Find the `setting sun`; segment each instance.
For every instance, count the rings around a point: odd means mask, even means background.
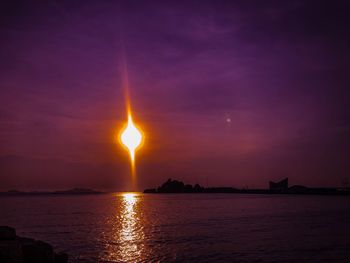
[[[128,149],[132,163],[134,163],[135,157],[135,150],[141,145],[143,138],[142,134],[138,128],[134,125],[131,114],[128,114],[128,123],[126,127],[121,134],[120,138],[123,145]]]

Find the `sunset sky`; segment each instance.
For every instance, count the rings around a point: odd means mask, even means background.
[[[1,1],[0,9],[0,190],[17,189],[27,190],[60,189],[75,187],[87,187],[110,190],[127,190],[130,182],[130,170],[128,153],[116,143],[116,136],[126,119],[124,92],[121,79],[121,63],[124,55],[128,67],[131,102],[134,120],[142,127],[146,135],[144,147],[136,154],[137,177],[140,189],[157,186],[169,177],[206,186],[267,187],[268,180],[278,180],[289,176],[290,183],[314,186],[339,186],[350,179],[350,32],[349,3],[338,1],[241,1],[43,1],[39,4],[28,1]]]

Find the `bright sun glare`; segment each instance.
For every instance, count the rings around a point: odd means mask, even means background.
[[[130,113],[128,117],[128,122],[127,126],[124,130],[121,135],[121,141],[127,148],[129,150],[131,161],[134,162],[135,156],[135,151],[140,145],[142,141],[142,135],[138,128],[134,125],[131,115]]]
[[[126,203],[130,204],[134,204],[136,201],[136,194],[134,193],[125,193],[124,192],[123,197]]]

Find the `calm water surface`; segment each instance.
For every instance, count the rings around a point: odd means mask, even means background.
[[[68,196],[0,197],[0,225],[15,226],[19,235],[37,238],[49,242],[59,251],[66,251],[70,256],[70,262],[286,262],[350,262],[350,197],[267,195],[211,194],[170,194],[166,195],[122,194],[108,194],[104,195]]]

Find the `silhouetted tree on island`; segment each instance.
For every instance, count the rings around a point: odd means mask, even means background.
[[[185,191],[185,187],[184,183],[176,180],[173,180],[172,182],[171,178],[169,179],[159,187],[158,187],[157,191],[161,193],[174,193],[183,192]]]
[[[310,188],[305,186],[299,185],[295,185],[288,188],[288,178],[285,179],[279,182],[269,182],[269,189],[240,189],[229,187],[213,187],[207,188],[201,187],[198,183],[194,187],[189,184],[185,185],[182,181],[173,180],[170,178],[158,188],[148,189],[144,190],[144,193],[229,193],[252,194],[303,194],[326,195],[350,195],[350,188]]]
[[[182,181],[172,180],[170,177],[166,182],[156,189],[147,189],[143,192],[148,193],[196,193],[203,192],[204,188],[197,184],[193,187],[192,185],[188,184],[185,185]]]

